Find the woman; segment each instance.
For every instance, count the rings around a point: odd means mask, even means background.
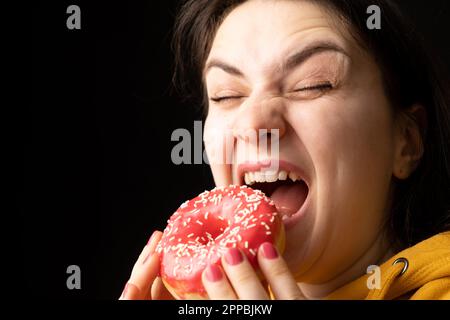
[[[279,136],[279,171],[288,168],[305,181],[306,187],[291,184],[284,187],[282,197],[263,183],[256,185],[273,197],[285,220],[287,247],[282,257],[271,244],[263,244],[258,250],[258,260],[266,281],[270,284],[272,297],[278,299],[450,299],[450,108],[444,87],[435,74],[428,59],[391,1],[271,0],[230,1],[222,0],[192,0],[183,6],[178,19],[174,39],[178,78],[185,92],[201,91],[206,114],[204,139],[207,152],[213,150],[210,136],[214,132],[234,132],[234,160],[232,164],[210,164],[216,185],[244,184],[245,172],[239,169],[244,162],[243,145],[250,151],[250,172],[261,169],[261,160],[276,161],[258,153],[258,147],[242,137],[242,130],[277,129]],[[222,261],[222,267],[211,266],[203,273],[203,283],[211,299],[265,299],[269,296],[254,271],[238,250],[231,248]],[[121,299],[163,298],[168,296],[157,275],[159,264],[154,248],[162,235],[156,231],[139,257]],[[381,29],[368,29],[367,7],[377,5],[381,10]]]

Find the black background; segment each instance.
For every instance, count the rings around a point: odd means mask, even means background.
[[[193,121],[202,119],[195,106],[184,103],[171,91],[172,57],[169,45],[173,20],[178,1],[146,1],[124,2],[94,1],[58,1],[34,4],[32,32],[32,101],[21,122],[24,142],[21,151],[22,169],[18,178],[20,186],[17,202],[22,220],[22,264],[33,271],[26,279],[27,292],[32,296],[65,299],[116,299],[120,294],[136,258],[154,229],[164,229],[167,218],[183,201],[214,185],[207,165],[173,165],[169,154],[175,143],[170,138],[174,128],[186,128],[193,133]],[[399,2],[413,20],[435,58],[443,60],[445,68],[450,71],[450,55],[449,30],[450,6],[446,0]],[[66,26],[66,9],[72,3],[81,7],[81,30],[68,30]],[[66,268],[73,264],[81,266],[81,290],[68,290],[66,286]]]

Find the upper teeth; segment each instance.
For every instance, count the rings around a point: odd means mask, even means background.
[[[278,180],[285,180],[289,177],[291,180],[295,182],[295,181],[300,180],[298,175],[296,173],[292,172],[288,172],[283,170],[278,170],[280,171],[263,171],[247,172],[244,174],[244,178],[245,182],[247,185],[251,185],[257,182],[274,182]]]

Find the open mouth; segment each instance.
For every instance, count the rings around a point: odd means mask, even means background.
[[[304,203],[308,195],[309,191],[308,185],[300,175],[294,171],[288,171],[281,168],[276,171],[269,171],[262,169],[255,171],[251,171],[243,170],[241,173],[241,182],[246,184],[254,189],[260,190],[270,197],[284,220],[289,218],[300,210]]]

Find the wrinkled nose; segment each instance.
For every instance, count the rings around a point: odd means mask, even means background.
[[[252,143],[258,143],[264,139],[271,140],[271,136],[276,133],[278,138],[281,139],[285,133],[286,129],[286,125],[284,117],[284,104],[281,98],[275,97],[263,99],[250,98],[242,104],[232,123],[233,135],[239,142]],[[253,142],[251,137],[257,138]]]

